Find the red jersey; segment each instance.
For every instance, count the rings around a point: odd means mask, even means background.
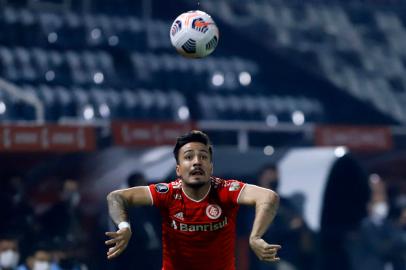
[[[153,205],[159,208],[162,216],[163,270],[235,270],[235,253],[236,219],[238,207],[237,201],[241,191],[244,187],[244,183],[234,180],[225,180],[212,177],[210,189],[204,198],[198,201],[189,198],[182,190],[182,180],[177,180],[167,184],[165,183],[153,184],[149,186],[153,201]]]

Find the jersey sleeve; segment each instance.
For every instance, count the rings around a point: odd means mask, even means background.
[[[149,185],[149,189],[151,194],[152,202],[153,205],[161,209],[167,207],[169,202],[170,194],[172,189],[170,184],[164,183],[156,183],[158,184],[153,184]]]
[[[233,205],[237,205],[238,199],[242,190],[243,190],[246,184],[240,181],[236,180],[225,180],[223,185],[220,191],[220,197],[228,203]]]

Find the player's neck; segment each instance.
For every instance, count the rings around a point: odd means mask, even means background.
[[[188,198],[195,201],[199,201],[206,197],[210,189],[211,185],[211,183],[209,182],[203,186],[196,188],[197,187],[188,186],[187,184],[183,183],[182,188],[183,191]]]

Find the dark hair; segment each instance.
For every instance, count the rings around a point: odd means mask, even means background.
[[[208,136],[204,132],[197,130],[193,130],[191,131],[178,137],[173,152],[174,155],[177,163],[179,163],[179,159],[178,156],[180,148],[186,144],[192,142],[198,142],[208,146],[211,160],[213,154],[212,145]]]
[[[18,233],[14,231],[9,231],[11,232],[2,232],[0,235],[0,241],[4,240],[11,241],[16,241],[17,243],[20,242],[20,241],[22,237],[21,233]]]
[[[50,240],[43,240],[45,241],[41,241],[34,244],[29,247],[28,252],[29,255],[34,256],[36,252],[40,251],[44,251],[48,253],[52,252],[52,251],[57,249],[56,245]]]

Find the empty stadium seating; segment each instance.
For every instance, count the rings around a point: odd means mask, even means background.
[[[93,107],[94,119],[158,119],[179,120],[178,110],[183,106],[189,110],[191,119],[222,119],[231,120],[241,118],[248,121],[263,121],[269,115],[274,114],[284,121],[289,121],[291,112],[298,110],[304,113],[309,121],[324,121],[325,104],[319,100],[309,97],[307,89],[282,90],[274,86],[264,63],[223,50],[206,59],[191,60],[178,56],[171,47],[168,36],[169,20],[154,18],[147,21],[136,12],[102,12],[82,13],[71,10],[44,10],[6,5],[0,12],[0,76],[39,96],[46,106],[48,121],[57,121],[64,118],[83,118],[83,111]],[[406,29],[403,19],[392,9],[364,8],[360,5],[325,4],[317,2],[301,3],[294,1],[218,1],[208,0],[201,5],[224,22],[240,29],[275,51],[293,59],[355,99],[373,106],[377,112],[387,115],[399,122],[406,122],[406,107],[404,103],[405,83],[404,76],[406,60],[404,49],[406,42]],[[32,119],[32,109],[10,109],[2,117],[9,116],[13,119]],[[21,102],[3,93],[5,105],[10,102],[23,106]],[[248,84],[241,80],[242,75],[248,76]],[[254,27],[257,31],[244,31]],[[172,93],[176,93],[175,106]]]
[[[325,3],[318,1],[303,2],[270,0],[242,1],[209,0],[204,2],[203,6],[209,11],[223,18],[227,22],[233,25],[238,21],[245,34],[253,34],[253,40],[257,40],[257,34],[250,31],[254,27],[260,29],[260,33],[267,37],[264,43],[272,50],[282,52],[298,52],[291,55],[292,61],[304,60],[303,65],[311,68],[338,87],[354,98],[363,101],[367,101],[379,111],[402,123],[406,122],[405,104],[402,97],[406,90],[403,79],[405,71],[406,58],[405,54],[406,40],[406,28],[402,13],[389,5],[383,6],[364,5],[355,1],[346,4],[340,1]],[[401,81],[395,87],[392,81]]]

